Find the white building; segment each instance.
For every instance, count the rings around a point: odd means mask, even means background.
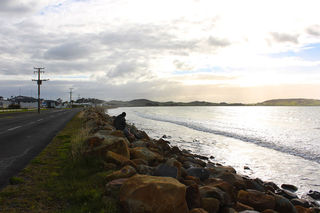
[[[28,108],[26,109],[37,108],[38,106],[38,102],[20,102],[20,108]]]
[[[8,108],[11,103],[10,101],[6,100],[0,100],[0,108]]]

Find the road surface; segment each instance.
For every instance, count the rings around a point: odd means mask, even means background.
[[[15,175],[28,164],[28,162],[40,153],[52,139],[66,124],[81,109],[63,109],[61,110],[49,110],[41,111],[41,115],[35,112],[27,112],[4,114],[0,114],[0,189],[7,185],[9,182],[9,178]]]

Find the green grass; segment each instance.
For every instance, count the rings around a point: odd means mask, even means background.
[[[34,112],[38,110],[36,109],[0,109],[0,114],[5,114],[14,113],[29,112]],[[48,110],[47,108],[42,108],[44,109],[40,109],[41,111]]]
[[[19,184],[24,182],[24,180],[22,178],[18,177],[11,177],[9,180],[10,184],[14,185]]]
[[[81,117],[77,114],[68,124],[36,158],[30,161],[29,165],[25,168],[15,177],[11,178],[13,185],[9,185],[0,192],[0,212],[58,212],[67,213],[96,212],[101,213],[106,212],[115,213],[120,212],[116,199],[104,195],[106,182],[104,177],[113,171],[105,171],[103,168],[103,161],[98,158],[87,158],[81,157],[81,146],[79,141],[84,139],[86,134]]]

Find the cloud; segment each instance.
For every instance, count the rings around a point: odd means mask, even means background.
[[[270,33],[274,41],[281,43],[286,42],[295,43],[293,44],[298,44],[298,41],[299,35],[295,34],[295,35],[284,33],[273,32],[271,33]]]
[[[73,60],[89,57],[91,52],[91,48],[85,44],[82,44],[77,42],[73,42],[71,43],[65,43],[51,48],[45,52],[44,57],[47,59],[68,60]]]
[[[215,38],[210,36],[208,40],[208,42],[211,46],[218,47],[225,47],[230,45],[231,44],[227,39]]]
[[[185,40],[166,32],[170,31],[170,27],[163,25],[135,25],[133,26],[126,26],[126,28],[121,28],[116,31],[112,32],[108,31],[102,33],[98,36],[101,38],[102,43],[108,46],[118,48],[134,49],[147,50],[158,50],[156,51],[184,49],[190,50],[196,47],[198,41],[194,40]]]
[[[1,0],[0,14],[1,13],[7,13],[5,14],[11,13],[22,14],[31,12],[36,4],[35,1],[31,1],[15,0]]]
[[[176,69],[179,70],[187,71],[188,70],[192,70],[194,67],[191,65],[185,62],[180,61],[178,60],[174,60],[173,63],[174,64]]]
[[[320,25],[312,25],[314,26],[310,26],[310,27],[306,29],[307,33],[314,36],[320,36]]]
[[[123,79],[131,78],[135,78],[135,80],[140,77],[147,75],[147,70],[148,66],[147,63],[143,62],[131,61],[126,61],[119,64],[114,68],[110,70],[107,74],[107,77],[112,78],[125,78]]]

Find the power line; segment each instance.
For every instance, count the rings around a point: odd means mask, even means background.
[[[46,68],[40,68],[42,67],[36,68],[34,66],[34,69],[38,70],[33,72],[36,73],[38,75],[38,79],[32,79],[32,81],[37,81],[38,89],[38,113],[40,113],[40,86],[42,83],[42,81],[47,81],[50,79],[41,79],[40,76],[41,73],[44,73],[44,71],[40,71]]]

